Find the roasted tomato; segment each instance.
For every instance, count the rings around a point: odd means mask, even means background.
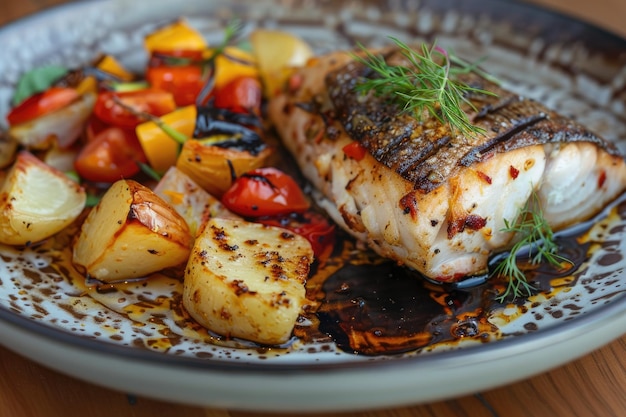
[[[182,50],[180,51],[155,51],[151,56],[149,66],[146,72],[146,78],[152,87],[161,90],[171,92],[178,106],[183,106],[194,104],[199,93],[208,79],[201,65],[202,51],[189,50],[189,51]]]
[[[76,170],[81,177],[87,180],[95,182],[114,182],[122,178],[128,178],[138,173],[140,169],[139,163],[146,163],[146,158],[134,132],[129,130],[113,126],[105,129],[98,133],[80,152],[74,164]]]
[[[187,66],[176,66],[168,67],[164,66],[149,68],[146,73],[146,78],[152,87],[172,93],[175,101],[178,106],[186,106],[194,103],[205,82],[202,69],[198,66],[189,65]]]
[[[219,108],[227,109],[233,112],[242,113],[247,113],[260,114],[262,95],[262,89],[260,81],[257,78],[249,76],[242,76],[232,80],[223,86],[216,89],[214,93],[215,97],[214,105]]]
[[[251,217],[271,216],[305,212],[309,207],[309,203],[296,181],[287,174],[273,167],[254,169],[238,177],[222,197],[223,204],[232,211],[242,216]]]
[[[138,112],[143,112],[148,113],[154,116],[160,116],[172,112],[177,107],[173,96],[170,92],[154,89],[143,89],[139,90],[121,92],[109,91],[100,93],[97,98],[94,110],[94,114],[101,120],[108,124],[123,128],[132,129],[144,121],[140,116],[125,108],[116,102],[116,99]]]
[[[269,225],[282,227],[292,231],[295,233],[304,237],[310,242],[316,258],[319,261],[324,261],[329,257],[333,249],[335,240],[335,225],[328,221],[326,217],[316,212],[309,211],[302,213],[292,213],[284,216],[264,217],[255,220],[258,222]]]
[[[80,96],[78,92],[73,88],[57,87],[52,87],[42,92],[34,95],[28,98],[11,110],[6,117],[8,122],[12,126],[24,123],[35,119],[39,117],[62,108],[77,100]]]

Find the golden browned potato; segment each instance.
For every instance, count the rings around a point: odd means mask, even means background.
[[[263,344],[274,345],[288,341],[301,310],[307,302],[305,296],[305,283],[314,257],[310,243],[304,238],[285,229],[239,220],[214,218],[209,220],[197,238],[185,271],[183,298],[183,304],[191,316],[203,326],[221,335],[246,339]]]
[[[183,172],[204,189],[219,199],[232,184],[233,174],[237,177],[246,172],[264,165],[272,152],[271,148],[266,148],[255,154],[245,151],[206,145],[198,140],[187,140],[184,145],[177,160],[176,167]]]
[[[183,218],[169,205],[148,188],[132,180],[119,180],[111,186],[103,196],[98,205],[90,212],[82,226],[73,248],[73,261],[75,265],[86,272],[89,276],[105,282],[112,282],[143,277],[166,268],[179,266],[187,260],[190,252],[192,237],[188,226]]]
[[[85,206],[86,196],[85,192],[81,186],[61,172],[49,166],[27,151],[19,152],[13,165],[4,178],[0,190],[0,242],[12,245],[23,245],[43,240],[57,233],[74,221],[80,214]]]

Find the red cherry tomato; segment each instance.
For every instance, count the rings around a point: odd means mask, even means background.
[[[262,95],[262,89],[260,81],[257,78],[248,76],[242,76],[234,79],[226,84],[222,87],[216,89],[214,93],[215,97],[214,105],[219,108],[223,108],[238,113],[247,113],[260,114]]]
[[[329,257],[333,249],[335,241],[335,225],[329,222],[325,217],[320,214],[315,212],[308,211],[304,213],[299,213],[276,217],[270,217],[257,219],[258,222],[269,225],[282,227],[304,237],[310,242],[317,260],[322,262]]]
[[[12,126],[27,122],[54,111],[65,107],[79,98],[80,94],[73,88],[57,87],[52,87],[42,92],[29,97],[10,111],[7,116],[7,120]]]
[[[95,182],[106,182],[111,183],[123,178],[131,177],[139,172],[140,168],[137,162],[146,163],[146,158],[134,131],[113,126],[105,129],[96,135],[92,141],[88,142],[78,155],[74,165],[77,172],[84,179]]]
[[[173,66],[171,67],[163,66],[148,68],[146,72],[146,78],[150,85],[154,88],[172,93],[175,101],[178,106],[185,106],[194,104],[198,95],[202,89],[205,83],[205,79],[202,69],[198,66]]]
[[[108,124],[119,127],[131,129],[144,121],[141,117],[124,108],[124,107],[115,102],[116,98],[122,102],[123,104],[132,108],[138,112],[145,112],[155,116],[161,116],[176,110],[176,105],[173,95],[169,92],[153,89],[144,89],[124,92],[107,91],[99,94],[94,107],[94,114],[101,120]]]
[[[158,89],[172,93],[178,106],[184,106],[194,104],[199,93],[203,87],[207,79],[201,65],[203,54],[203,50],[183,50],[161,51],[156,50],[152,52],[146,73],[146,78],[152,87]]]
[[[273,167],[266,167],[250,171],[236,179],[232,185],[222,197],[223,204],[232,211],[242,216],[249,217],[272,216],[297,212],[305,212],[309,207],[309,203],[299,186],[292,177]]]
[[[84,134],[84,138],[86,142],[90,142],[94,140],[102,131],[110,127],[110,126],[99,119],[92,114],[88,120],[86,125]]]

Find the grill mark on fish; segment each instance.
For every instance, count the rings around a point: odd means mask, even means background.
[[[489,155],[499,143],[510,140],[518,133],[538,123],[548,117],[544,114],[540,114],[536,115],[532,115],[517,122],[510,128],[491,139],[491,140],[473,148],[459,161],[459,165],[466,167],[471,166],[473,163],[481,161],[485,159],[485,155]]]
[[[475,74],[462,74],[460,80],[473,87],[494,92],[496,96],[472,93],[466,97],[478,110],[469,115],[473,123],[485,130],[485,134],[474,137],[466,137],[451,132],[449,127],[428,114],[422,115],[421,121],[384,97],[376,96],[373,92],[361,93],[355,91],[356,86],[364,80],[375,76],[370,68],[357,61],[351,61],[345,65],[327,74],[325,81],[330,101],[333,105],[335,116],[352,139],[359,141],[378,162],[393,170],[406,180],[414,184],[414,188],[424,193],[431,192],[462,168],[484,160],[497,153],[506,152],[526,146],[549,143],[583,141],[594,143],[613,155],[620,155],[616,147],[574,122],[548,109],[536,101],[515,94]],[[385,57],[390,60],[396,59],[388,52]]]

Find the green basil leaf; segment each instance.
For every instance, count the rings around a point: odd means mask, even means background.
[[[67,73],[67,69],[63,67],[54,65],[47,66],[43,66],[29,71],[22,76],[18,82],[14,96],[13,95],[12,105],[15,106],[27,98],[35,94],[43,91],[50,87],[54,82]]]

